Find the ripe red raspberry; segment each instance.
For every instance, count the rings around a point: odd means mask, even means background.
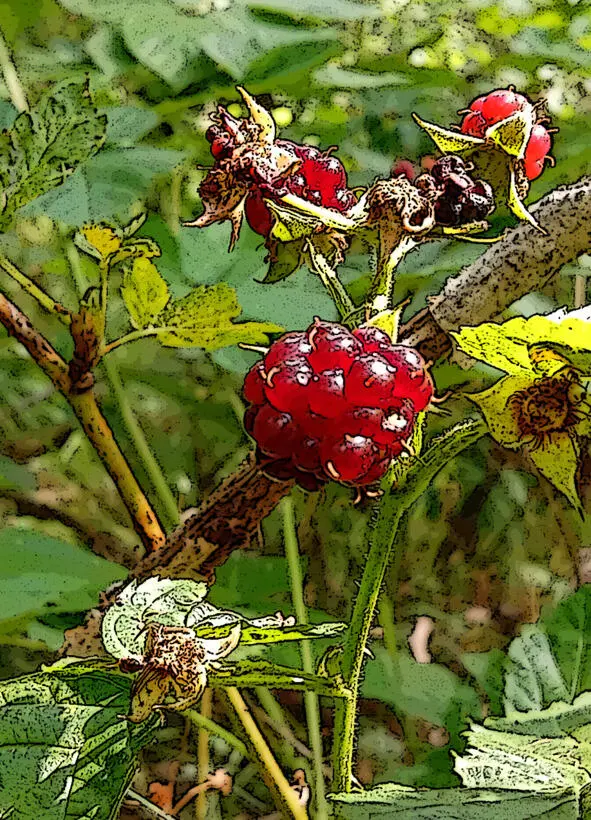
[[[362,486],[376,482],[385,474],[392,459],[399,457],[412,435],[417,411],[426,407],[433,395],[433,385],[422,357],[411,348],[392,344],[386,332],[372,327],[360,328],[352,333],[341,325],[316,319],[306,331],[286,334],[271,346],[263,361],[254,365],[245,378],[244,395],[250,405],[245,414],[245,428],[257,442],[259,464],[270,476],[283,480],[292,478],[307,489],[316,489],[329,479],[353,486]]]
[[[498,89],[474,100],[470,105],[470,110],[480,114],[488,126],[495,124],[509,117],[518,111],[533,107],[530,101],[525,96],[510,89]]]
[[[546,128],[541,123],[536,123],[533,127],[530,137],[525,150],[524,160],[525,172],[529,180],[533,180],[540,176],[543,171],[545,161],[549,154],[551,149],[551,137]]]

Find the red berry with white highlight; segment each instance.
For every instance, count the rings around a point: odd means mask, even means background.
[[[387,333],[375,327],[365,326],[352,332],[338,323],[321,321],[318,317],[305,332],[286,333],[272,345],[262,361],[252,367],[245,379],[244,394],[250,405],[245,414],[245,427],[257,442],[260,467],[274,478],[283,480],[294,478],[304,489],[313,490],[330,480],[353,486],[366,486],[381,480],[391,462],[409,448],[417,412],[427,406],[433,395],[433,385],[424,360],[414,349],[392,343]]]
[[[525,150],[524,160],[525,172],[529,180],[536,179],[543,172],[545,161],[549,154],[551,149],[551,137],[546,128],[541,123],[536,123],[532,129],[531,135]]]

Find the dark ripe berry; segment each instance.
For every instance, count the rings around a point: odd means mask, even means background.
[[[247,197],[245,205],[245,216],[248,223],[252,230],[263,236],[268,236],[271,230],[273,223],[273,218],[270,210],[264,202],[263,195],[259,189],[254,188],[252,193]]]
[[[335,434],[342,436],[347,435],[352,436],[361,435],[372,439],[377,445],[386,446],[393,442],[394,438],[391,431],[387,430],[384,425],[386,417],[383,409],[371,407],[358,407],[344,415],[335,423]]]
[[[464,161],[458,155],[450,154],[442,157],[433,163],[430,173],[438,184],[455,175],[462,177],[466,176],[466,169]]]
[[[525,150],[524,160],[525,172],[529,180],[536,179],[543,172],[545,159],[549,155],[551,148],[551,137],[546,128],[541,123],[536,123],[533,127],[528,143]]]
[[[360,341],[364,348],[364,352],[369,353],[379,352],[387,346],[391,345],[391,340],[388,334],[380,328],[368,325],[354,330],[353,335]]]
[[[483,97],[476,99],[470,106],[471,110],[479,112],[486,121],[488,126],[495,124],[509,117],[517,112],[532,106],[528,99],[523,95],[509,89],[499,89],[489,93]]]
[[[304,160],[300,170],[306,180],[307,185],[314,190],[325,191],[346,187],[347,181],[345,170],[340,161],[335,157],[308,158]]]
[[[377,448],[372,439],[362,436],[352,436],[346,435],[338,440],[328,440],[321,445],[321,457],[322,465],[327,475],[336,480],[344,482],[357,483],[373,467],[376,460],[383,458],[384,454]]]
[[[409,439],[412,434],[416,417],[416,409],[413,404],[409,399],[404,399],[398,407],[392,406],[385,412],[382,427],[389,435],[388,444],[393,445]]]
[[[295,469],[291,458],[278,459],[267,456],[258,447],[257,452],[257,461],[265,473],[274,478],[285,481],[294,477]]]
[[[315,491],[321,488],[325,484],[327,483],[327,479],[317,474],[303,471],[296,468],[294,472],[294,476],[298,484],[304,489],[308,491]]]
[[[485,118],[478,112],[474,111],[465,115],[462,121],[460,129],[463,134],[481,138],[484,138],[487,127],[488,127]]]
[[[313,351],[313,347],[310,343],[306,332],[290,332],[280,337],[271,347],[265,357],[264,364],[267,371],[277,365],[291,360],[309,356]]]
[[[348,373],[354,360],[362,351],[362,346],[352,333],[342,326],[335,323],[322,322],[318,321],[308,328],[307,337],[312,348],[307,357],[310,364],[317,373],[327,369],[343,368],[344,373]]]
[[[434,393],[433,382],[426,368],[425,362],[421,355],[414,349],[404,345],[393,345],[390,350],[385,351],[382,355],[395,370],[395,381],[396,385],[394,395],[399,399],[405,398],[411,401],[416,412],[424,410],[432,399]]]
[[[265,454],[279,458],[285,458],[290,457],[299,432],[290,414],[278,411],[268,404],[264,404],[259,410],[254,420],[253,429],[253,436],[261,449]]]
[[[265,372],[263,364],[259,362],[252,367],[245,378],[243,386],[243,394],[246,401],[251,404],[256,405],[264,404],[265,398],[264,388],[265,384]]]
[[[312,369],[303,357],[275,365],[267,370],[267,376],[265,388],[265,395],[268,402],[276,409],[297,415],[303,412],[307,412],[309,407],[309,393],[307,388],[311,383],[314,375]]]
[[[355,361],[347,377],[345,390],[345,394],[350,404],[362,407],[387,407],[392,401],[396,387],[397,369],[390,364],[383,356],[374,353],[361,356]]]

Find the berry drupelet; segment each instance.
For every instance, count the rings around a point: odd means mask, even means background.
[[[433,384],[425,362],[417,351],[404,345],[393,344],[386,332],[374,327],[363,327],[351,332],[340,324],[316,320],[306,331],[286,333],[270,347],[263,360],[252,367],[244,381],[244,396],[249,405],[245,417],[245,427],[256,442],[259,463],[268,474],[279,479],[295,478],[302,487],[313,491],[330,479],[355,487],[371,485],[382,478],[392,460],[408,449],[417,414],[426,409],[433,397]]]

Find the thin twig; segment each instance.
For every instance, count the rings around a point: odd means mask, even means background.
[[[70,325],[71,321],[71,313],[63,306],[54,300],[41,288],[35,283],[5,256],[0,253],[0,268],[10,276],[32,297],[45,309],[49,312],[56,314],[61,321],[66,325]]]
[[[69,402],[90,441],[115,484],[131,516],[135,528],[148,551],[156,550],[164,544],[165,535],[156,516],[144,495],[129,465],[115,440],[111,428],[99,408],[92,388],[80,393],[73,391],[67,364],[40,332],[35,329],[26,315],[4,295],[0,292],[0,322],[27,350],[37,364]]]
[[[132,789],[128,789],[126,795],[129,799],[137,802],[145,809],[156,817],[161,818],[161,820],[176,820],[175,815],[168,814],[146,798]]]
[[[259,762],[262,775],[270,789],[280,803],[284,811],[289,813],[295,820],[307,820],[307,810],[299,803],[298,798],[275,759],[238,689],[228,686],[226,693],[244,729],[253,753]]]

